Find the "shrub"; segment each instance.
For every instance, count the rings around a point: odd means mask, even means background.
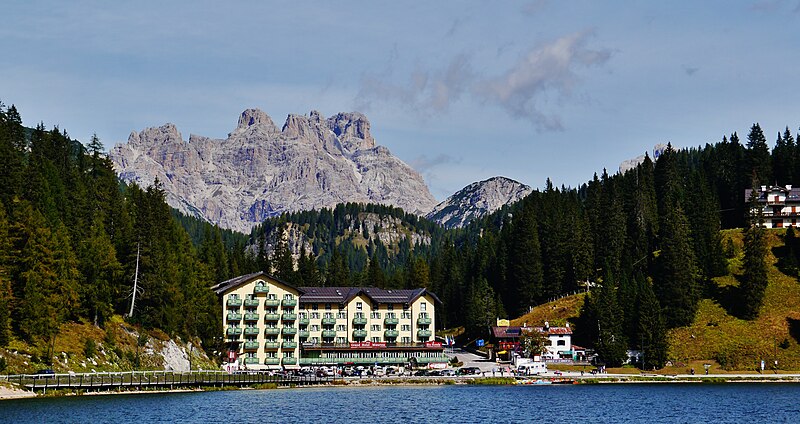
[[[96,344],[94,340],[89,338],[85,340],[84,348],[83,351],[84,355],[86,358],[90,358],[94,357],[97,353],[97,348]]]

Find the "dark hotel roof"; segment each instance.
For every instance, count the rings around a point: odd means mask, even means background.
[[[438,303],[442,304],[438,297],[424,288],[410,289],[383,289],[372,287],[295,287],[264,272],[259,272],[233,278],[217,284],[211,287],[218,295],[237,287],[259,277],[272,279],[299,292],[299,302],[304,303],[335,303],[344,304],[356,297],[363,294],[376,303],[412,303],[418,298],[427,294],[431,296]]]

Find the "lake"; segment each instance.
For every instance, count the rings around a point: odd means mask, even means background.
[[[177,393],[42,398],[0,401],[0,422],[24,422],[82,423],[111,422],[116,424],[160,422],[171,423],[196,422],[278,423],[331,423],[376,422],[399,423],[454,422],[532,422],[542,420],[549,422],[664,422],[668,423],[707,422],[753,423],[758,422],[800,422],[800,384],[755,384],[736,383],[732,384],[622,384],[547,386],[485,386],[355,387]]]

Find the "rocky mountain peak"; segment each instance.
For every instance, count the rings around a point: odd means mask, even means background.
[[[475,219],[482,217],[495,211],[505,205],[516,202],[531,193],[532,189],[526,185],[505,177],[498,176],[482,181],[473,183],[460,190],[435,207],[427,214],[427,218],[436,221],[449,228],[456,228],[465,226]]]
[[[370,123],[367,118],[362,114],[355,111],[350,113],[340,113],[328,118],[328,126],[339,139],[342,143],[344,148],[351,152],[362,149],[369,149],[375,147],[375,141],[370,132]]]
[[[252,128],[260,129],[264,132],[269,133],[277,132],[277,128],[270,116],[261,110],[256,108],[251,108],[243,111],[239,118],[237,126],[233,133],[229,134],[240,134]]]
[[[171,144],[178,142],[182,143],[183,141],[182,137],[176,126],[170,122],[159,127],[155,127],[147,128],[140,132],[131,132],[128,141],[130,143],[143,146],[155,146]]]
[[[341,202],[380,203],[402,208],[407,212],[425,214],[436,202],[419,174],[383,147],[377,145],[371,134],[369,121],[361,113],[340,113],[326,119],[316,110],[306,115],[289,114],[280,132],[267,114],[257,109],[246,109],[239,117],[237,128],[222,140],[192,134],[189,143],[183,142],[177,128],[171,124],[132,133],[127,143],[117,145],[109,151],[109,155],[122,179],[145,186],[157,178],[164,183],[168,203],[184,213],[202,218],[226,228],[246,232],[265,219],[285,212],[332,207]]]

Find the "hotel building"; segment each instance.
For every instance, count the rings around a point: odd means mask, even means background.
[[[790,185],[784,186],[761,186],[756,192],[757,198],[764,220],[764,228],[782,228],[790,226],[796,226],[797,222],[800,217],[800,189],[794,188]],[[745,189],[745,202],[749,202],[752,189]]]
[[[441,301],[433,294],[422,288],[410,290],[391,290],[368,287],[294,287],[264,272],[259,272],[224,281],[211,287],[221,298],[224,337],[228,348],[228,361],[242,368],[253,369],[290,369],[302,366],[342,365],[396,365],[433,366],[447,362],[441,342],[435,342],[435,305]]]

